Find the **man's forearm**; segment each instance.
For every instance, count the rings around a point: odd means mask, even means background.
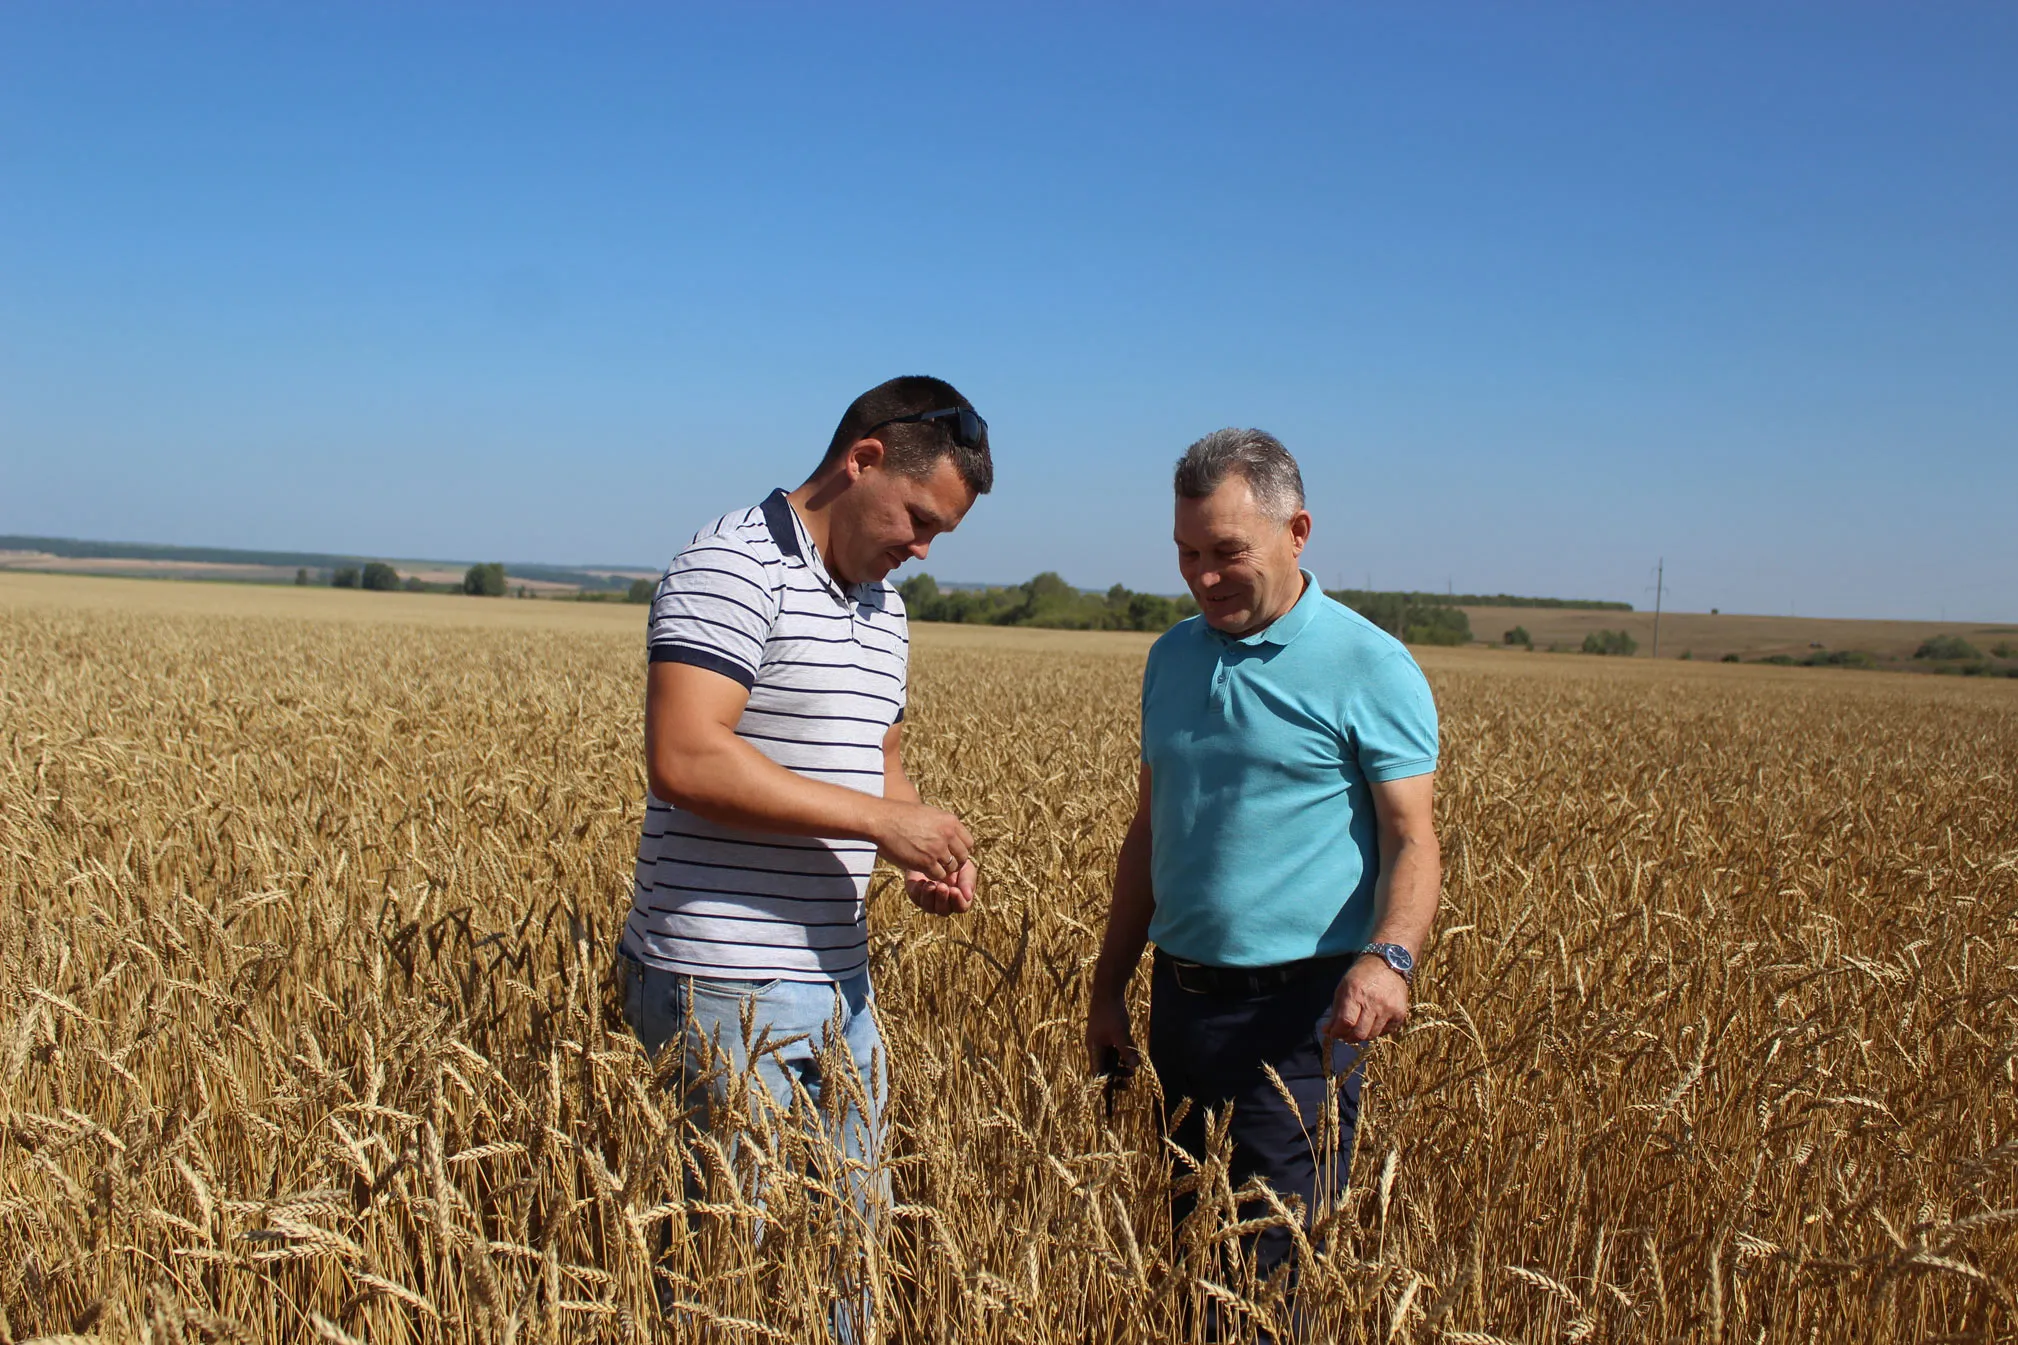
[[[883,795],[884,799],[897,802],[917,804],[922,803],[922,796],[900,766],[893,767],[886,762]]]
[[[1150,860],[1150,838],[1147,828],[1138,822],[1131,825],[1118,855],[1111,907],[1091,989],[1094,996],[1119,997],[1123,994],[1146,945],[1154,907]]]
[[[1371,941],[1398,943],[1419,957],[1430,935],[1439,903],[1440,881],[1440,853],[1434,835],[1424,840],[1411,840],[1401,844],[1377,881]]]
[[[757,831],[838,839],[878,840],[878,821],[891,802],[850,788],[807,778],[777,764],[726,729],[670,758],[651,763],[650,782],[654,795],[714,823]]]

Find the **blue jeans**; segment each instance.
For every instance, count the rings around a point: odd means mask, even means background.
[[[683,1079],[699,1125],[720,1134],[733,1163],[735,1133],[754,1118],[727,1112],[741,1080],[750,1105],[768,1111],[771,1125],[791,1117],[838,1150],[851,1206],[864,1223],[864,1241],[874,1243],[877,1211],[888,1202],[888,1175],[881,1165],[884,1107],[887,1096],[887,1060],[874,1012],[874,997],[866,971],[840,982],[754,981],[697,977],[648,967],[620,948],[618,959],[625,1018],[650,1056],[677,1040],[683,1055]],[[836,1303],[836,1337],[852,1340],[841,1302]],[[854,1077],[829,1080],[828,1073],[845,1062]],[[750,1016],[748,1040],[743,1027],[746,1008]],[[744,1193],[761,1204],[761,1190]]]

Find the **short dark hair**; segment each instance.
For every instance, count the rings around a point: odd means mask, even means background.
[[[992,460],[985,426],[979,444],[970,448],[959,445],[947,420],[888,424],[891,419],[949,408],[973,409],[972,404],[949,383],[929,376],[903,376],[884,382],[858,396],[843,415],[818,469],[823,471],[840,461],[850,447],[880,425],[875,436],[885,445],[885,464],[892,470],[920,479],[930,473],[941,458],[951,458],[966,485],[977,495],[989,494],[993,480]]]
[[[1224,428],[1195,441],[1178,462],[1174,474],[1174,489],[1179,498],[1202,499],[1216,491],[1229,476],[1237,475],[1247,482],[1257,505],[1272,519],[1285,522],[1305,506],[1304,488],[1299,469],[1293,457],[1276,437],[1257,429]]]

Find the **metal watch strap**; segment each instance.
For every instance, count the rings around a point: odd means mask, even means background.
[[[1377,956],[1403,979],[1405,984],[1412,985],[1415,964],[1413,955],[1403,946],[1387,942],[1372,942],[1362,948],[1361,953]]]

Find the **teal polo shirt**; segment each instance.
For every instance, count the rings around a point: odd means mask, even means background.
[[[1355,950],[1369,938],[1380,858],[1369,785],[1429,773],[1437,764],[1437,717],[1429,685],[1405,645],[1325,594],[1306,571],[1304,593],[1295,605],[1268,627],[1241,640],[1223,634],[1196,616],[1168,630],[1150,650],[1142,691],[1142,757],[1149,769],[1154,909],[1149,938],[1175,957],[1216,966],[1262,966]]]

